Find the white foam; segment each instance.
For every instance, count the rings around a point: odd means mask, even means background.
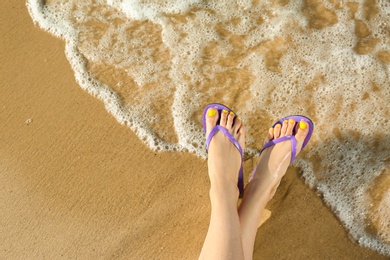
[[[136,20],[151,20],[153,21],[160,16],[164,14],[171,14],[182,13],[188,10],[191,6],[202,1],[198,0],[179,0],[161,1],[157,0],[153,1],[129,0],[108,0],[107,3],[112,6],[117,8],[127,15],[129,17]]]

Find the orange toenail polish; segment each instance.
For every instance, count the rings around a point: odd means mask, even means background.
[[[209,116],[215,116],[217,112],[217,110],[215,109],[208,109],[207,114]]]
[[[221,111],[225,114],[228,114],[228,111],[224,109],[224,110]]]
[[[300,123],[299,121],[299,128],[303,130],[305,130],[307,128],[307,124],[305,122],[301,121]]]
[[[294,119],[290,119],[289,122],[290,123],[295,123],[295,120]]]

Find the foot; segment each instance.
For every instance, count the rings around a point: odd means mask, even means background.
[[[269,194],[268,201],[272,198],[282,178],[286,172],[291,160],[292,152],[292,145],[290,140],[287,140],[267,148],[260,154],[260,160],[252,177],[252,181],[261,183],[264,188],[264,184],[268,185],[267,189]],[[296,144],[296,155],[298,155],[302,148],[305,139],[309,131],[309,124],[303,120],[297,123],[292,119],[289,120],[285,120],[282,124],[277,124],[274,128],[270,128],[266,138],[265,139],[264,144],[284,136],[291,136],[295,132]]]
[[[241,226],[241,231],[244,254],[247,259],[251,259],[253,252],[253,248],[258,226],[265,207],[268,202],[273,196],[282,178],[286,172],[291,160],[292,150],[292,145],[290,139],[269,147],[262,151],[259,162],[255,170],[251,180],[245,188],[244,196],[239,208],[239,215]],[[297,141],[297,151],[296,155],[301,151],[305,138],[309,131],[309,124],[303,121],[298,123],[294,132],[295,121],[286,121],[270,129],[265,141],[267,143],[278,138],[295,133],[295,137]]]
[[[237,180],[242,160],[240,152],[224,133],[218,131],[213,137],[210,142],[208,150],[208,166],[211,185],[211,191],[210,195],[221,196],[225,198],[231,197],[231,198],[236,200],[238,196]],[[217,125],[219,117],[221,117],[219,125],[225,128],[238,141],[243,151],[245,147],[245,129],[240,118],[235,117],[234,113],[223,110],[220,116],[216,108],[209,108],[206,113],[206,141],[212,129]]]

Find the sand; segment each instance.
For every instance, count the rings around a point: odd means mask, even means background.
[[[102,103],[81,89],[75,82],[72,71],[64,54],[64,42],[54,37],[33,25],[23,1],[11,1],[1,3],[1,27],[0,140],[0,259],[56,259],[60,258],[83,259],[115,258],[132,259],[194,259],[198,256],[207,230],[210,210],[206,161],[186,153],[157,153],[150,150],[127,128],[119,124],[105,109]],[[386,259],[375,252],[361,247],[349,239],[346,231],[318,195],[304,184],[298,168],[287,173],[274,199],[267,207],[273,214],[259,229],[253,259]],[[245,164],[245,170],[249,172],[256,160],[248,160]]]

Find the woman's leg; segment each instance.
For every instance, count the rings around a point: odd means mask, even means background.
[[[240,222],[237,209],[237,203],[239,192],[237,186],[238,175],[241,164],[241,156],[238,150],[228,138],[221,132],[217,132],[212,139],[209,146],[208,155],[208,165],[211,188],[210,189],[211,213],[209,229],[200,255],[200,259],[244,259],[242,244]],[[230,114],[226,111],[222,111],[221,116],[220,125],[228,130],[239,143],[243,150],[245,143],[245,129],[240,120],[234,118],[234,114]],[[219,117],[218,111],[214,108],[210,108],[207,112],[206,117],[206,139],[217,122]]]
[[[239,208],[239,216],[241,229],[242,241],[245,259],[252,259],[254,243],[260,218],[263,210],[268,202],[273,196],[281,180],[290,164],[292,148],[291,141],[288,140],[277,144],[266,149],[261,153],[259,162],[256,168],[252,179],[245,189],[244,196]],[[269,130],[265,143],[271,140],[287,135],[292,135],[295,121],[291,120],[277,125]],[[302,147],[304,140],[308,133],[308,124],[302,120],[296,127],[297,151],[297,155]]]

